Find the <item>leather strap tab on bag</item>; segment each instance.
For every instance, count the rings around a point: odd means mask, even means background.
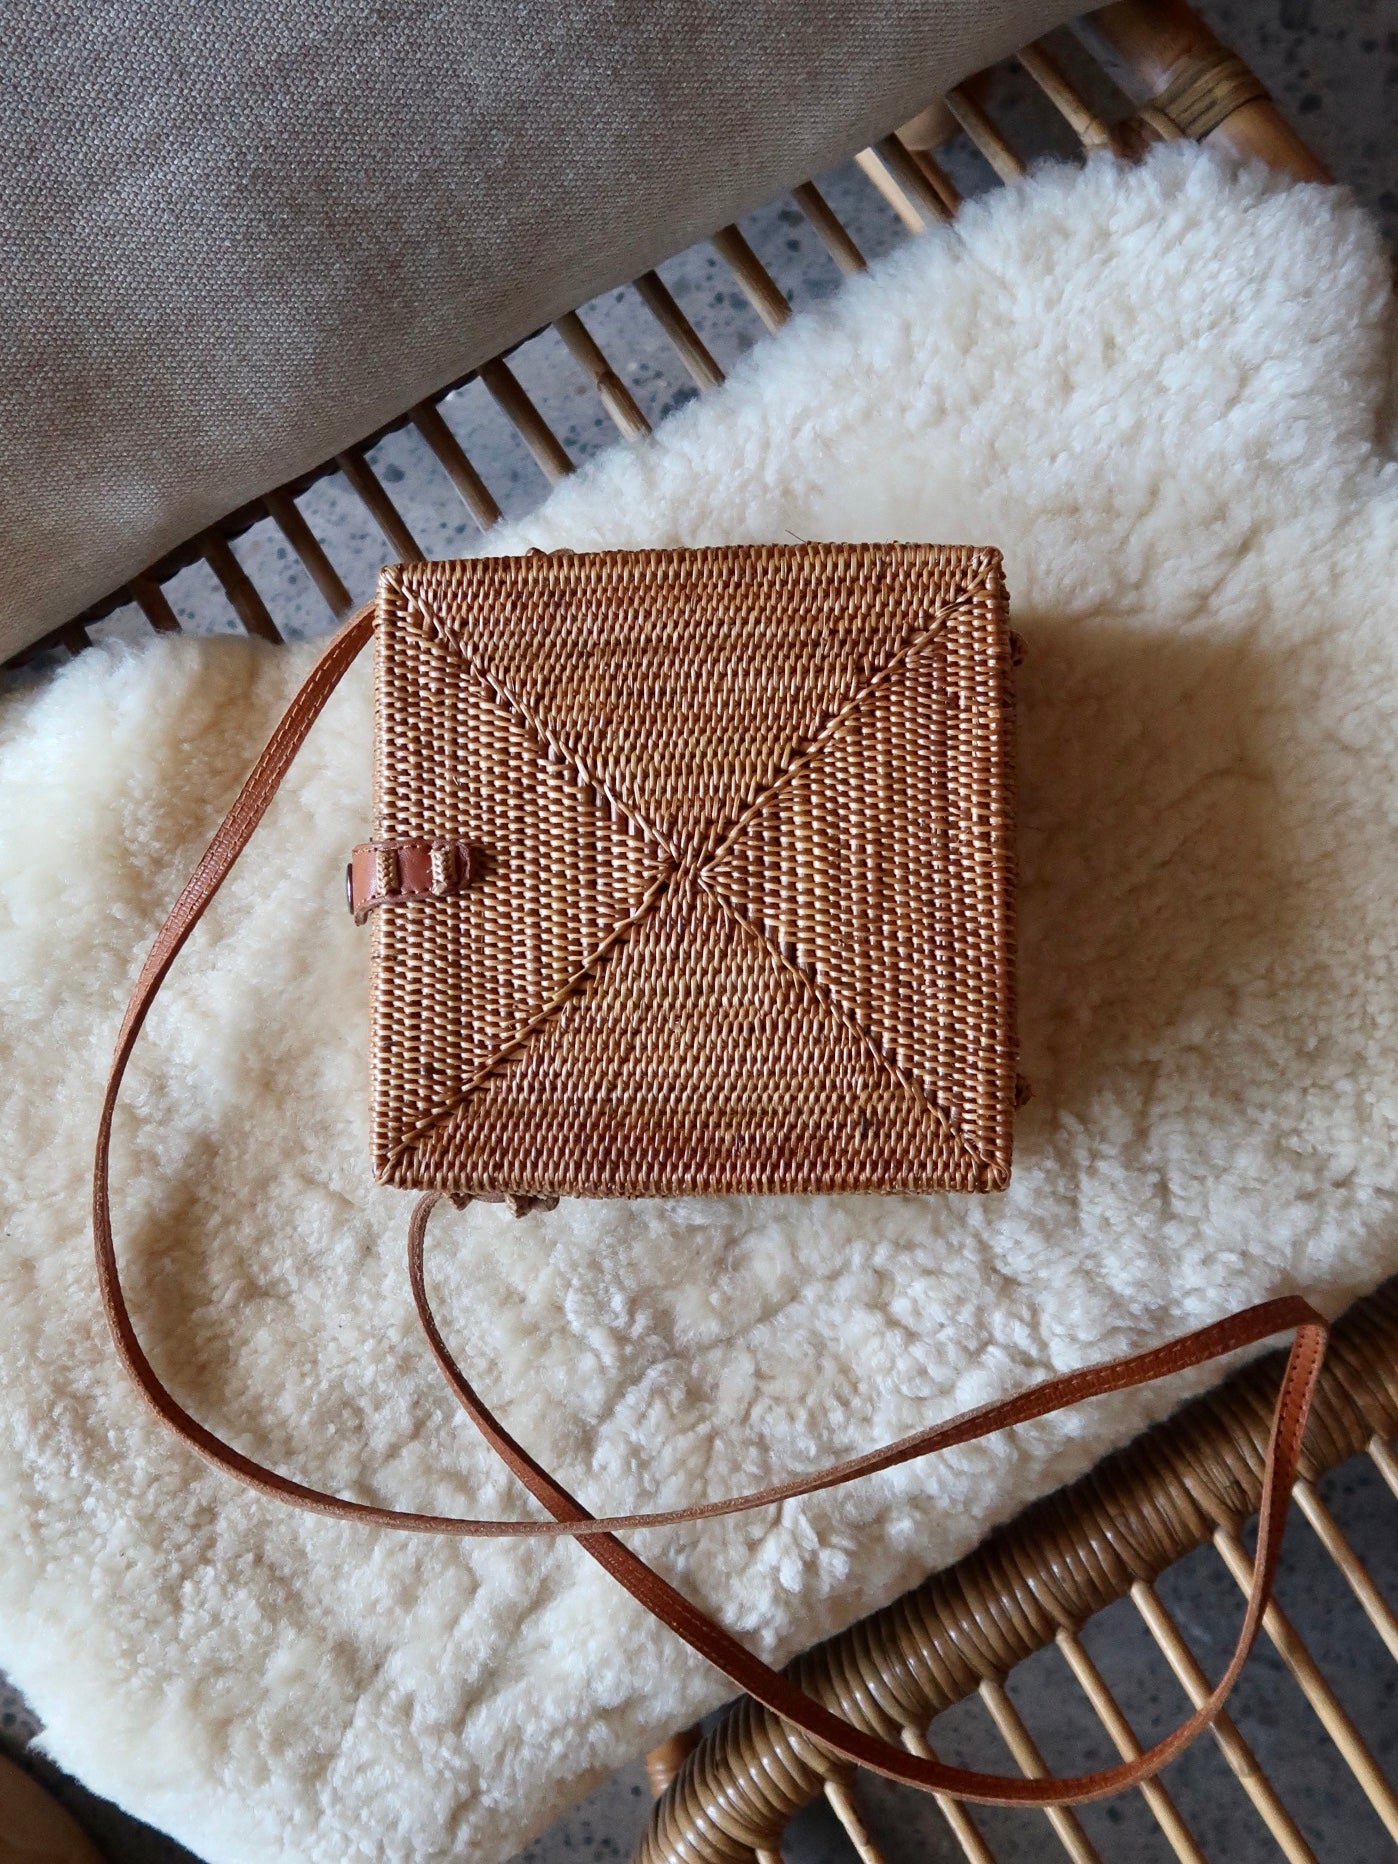
[[[323,705],[372,634],[374,609],[366,604],[334,636],[288,709],[154,941],[123,1018],[102,1106],[94,1170],[93,1225],[99,1288],[120,1361],[152,1409],[175,1434],[211,1464],[267,1495],[335,1517],[403,1530],[466,1537],[571,1536],[643,1605],[745,1691],[832,1751],[907,1785],[986,1803],[1055,1805],[1097,1799],[1142,1782],[1174,1758],[1218,1715],[1256,1639],[1271,1592],[1293,1483],[1297,1479],[1306,1423],[1327,1343],[1327,1322],[1306,1300],[1292,1295],[1264,1302],[1155,1348],[1050,1378],[1013,1397],[973,1409],[876,1450],[758,1491],[672,1510],[595,1518],[520,1446],[474,1391],[441,1337],[426,1294],[423,1258],[426,1224],[439,1195],[420,1198],[409,1228],[409,1271],[418,1314],[432,1352],[458,1401],[494,1450],[551,1516],[551,1520],[511,1521],[432,1515],[350,1501],[289,1479],[235,1450],[188,1413],[164,1386],[139,1343],[122,1291],[111,1223],[109,1156],[114,1109],[126,1066],[149,1009],[170,967],[254,832]],[[1278,1396],[1265,1464],[1255,1562],[1244,1621],[1230,1664],[1208,1698],[1171,1735],[1134,1760],[1072,1777],[1027,1779],[978,1772],[919,1757],[850,1725],[754,1655],[616,1538],[617,1531],[730,1515],[820,1491],[1104,1394],[1132,1387],[1216,1359],[1288,1330],[1294,1335]]]
[[[409,898],[446,898],[465,890],[474,878],[477,865],[476,850],[458,839],[419,839],[366,843],[355,848],[346,869],[346,896],[348,908],[356,924],[363,924],[372,909]]]

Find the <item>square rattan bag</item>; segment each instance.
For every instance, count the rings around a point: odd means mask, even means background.
[[[351,863],[351,905],[373,921],[372,1142],[376,1175],[397,1186],[478,1194],[624,1196],[702,1193],[1001,1189],[1009,1178],[1015,1086],[1011,640],[1000,556],[993,548],[818,544],[514,557],[402,566],[383,573],[376,622],[375,839]]]

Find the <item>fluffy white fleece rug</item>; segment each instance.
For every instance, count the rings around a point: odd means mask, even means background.
[[[603,545],[882,535],[1002,544],[1029,657],[1022,674],[1023,1048],[1037,1097],[1022,1116],[1013,1189],[999,1200],[837,1199],[569,1207],[523,1223],[485,1207],[441,1220],[434,1265],[448,1334],[522,1437],[598,1510],[700,1496],[868,1445],[1046,1372],[1153,1341],[1247,1301],[1299,1286],[1334,1308],[1397,1267],[1395,913],[1398,475],[1391,460],[1395,309],[1377,237],[1343,195],[1225,171],[1188,149],[1167,149],[1132,173],[1104,163],[1000,193],[795,325],[648,445],[606,455],[508,543]],[[58,1760],[215,1862],[500,1859],[608,1768],[718,1701],[726,1688],[567,1546],[457,1545],[373,1533],[286,1511],[211,1474],[156,1429],[113,1367],[94,1293],[84,1209],[98,1087],[136,959],[307,658],[224,641],[97,650],[5,706],[0,736],[6,1092],[0,1394],[0,1659],[35,1702]],[[142,1331],[184,1401],[257,1455],[349,1494],[446,1509],[518,1509],[520,1499],[453,1408],[417,1337],[403,1267],[406,1200],[369,1184],[364,1079],[367,942],[342,911],[341,865],[368,812],[368,666],[328,712],[259,845],[178,968],[140,1054],[117,1145],[118,1231]],[[1179,1388],[1128,1396],[808,1504],[639,1541],[677,1581],[777,1657],[884,1600],[1177,1401]]]

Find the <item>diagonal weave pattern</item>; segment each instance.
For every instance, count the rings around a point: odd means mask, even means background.
[[[619,1195],[856,1189],[1000,1188],[1008,1178],[1014,1083],[1010,652],[998,554],[937,546],[802,546],[531,557],[403,567],[386,575],[378,617],[376,835],[456,837],[483,851],[483,877],[459,898],[399,901],[375,914],[373,1145],[379,1177],[411,1188]]]

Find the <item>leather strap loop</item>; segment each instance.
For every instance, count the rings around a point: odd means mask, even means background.
[[[158,933],[137,981],[121,1025],[99,1119],[93,1184],[93,1227],[99,1287],[118,1356],[127,1373],[161,1421],[207,1461],[263,1493],[316,1512],[402,1530],[472,1537],[571,1536],[646,1607],[748,1693],[840,1755],[909,1785],[990,1803],[1063,1804],[1103,1797],[1147,1778],[1179,1753],[1218,1714],[1256,1638],[1271,1591],[1292,1486],[1298,1473],[1306,1420],[1325,1351],[1327,1324],[1310,1304],[1294,1295],[1262,1303],[1154,1349],[1046,1380],[1011,1398],[970,1411],[877,1450],[752,1493],[665,1511],[595,1518],[512,1438],[471,1387],[441,1338],[426,1295],[422,1255],[426,1225],[439,1194],[419,1199],[409,1229],[409,1270],[417,1309],[432,1352],[459,1402],[488,1442],[550,1515],[548,1520],[510,1521],[425,1514],[350,1501],[287,1478],[226,1444],[184,1409],[162,1383],[139,1343],[122,1291],[110,1215],[110,1139],[117,1096],[135,1041],[169,968],[250,839],[319,712],[372,633],[373,607],[366,604],[336,634],[298,692]],[[1206,1362],[1289,1329],[1295,1335],[1278,1398],[1263,1480],[1256,1559],[1244,1623],[1230,1664],[1209,1698],[1169,1737],[1133,1761],[1067,1779],[1020,1779],[965,1770],[910,1754],[847,1723],[757,1658],[614,1537],[617,1530],[714,1518],[810,1494],[1100,1395]]]
[[[463,891],[477,878],[482,863],[479,852],[468,843],[454,839],[415,838],[364,843],[354,848],[346,870],[346,895],[348,908],[357,925],[362,925],[375,908],[406,899],[450,897]]]

